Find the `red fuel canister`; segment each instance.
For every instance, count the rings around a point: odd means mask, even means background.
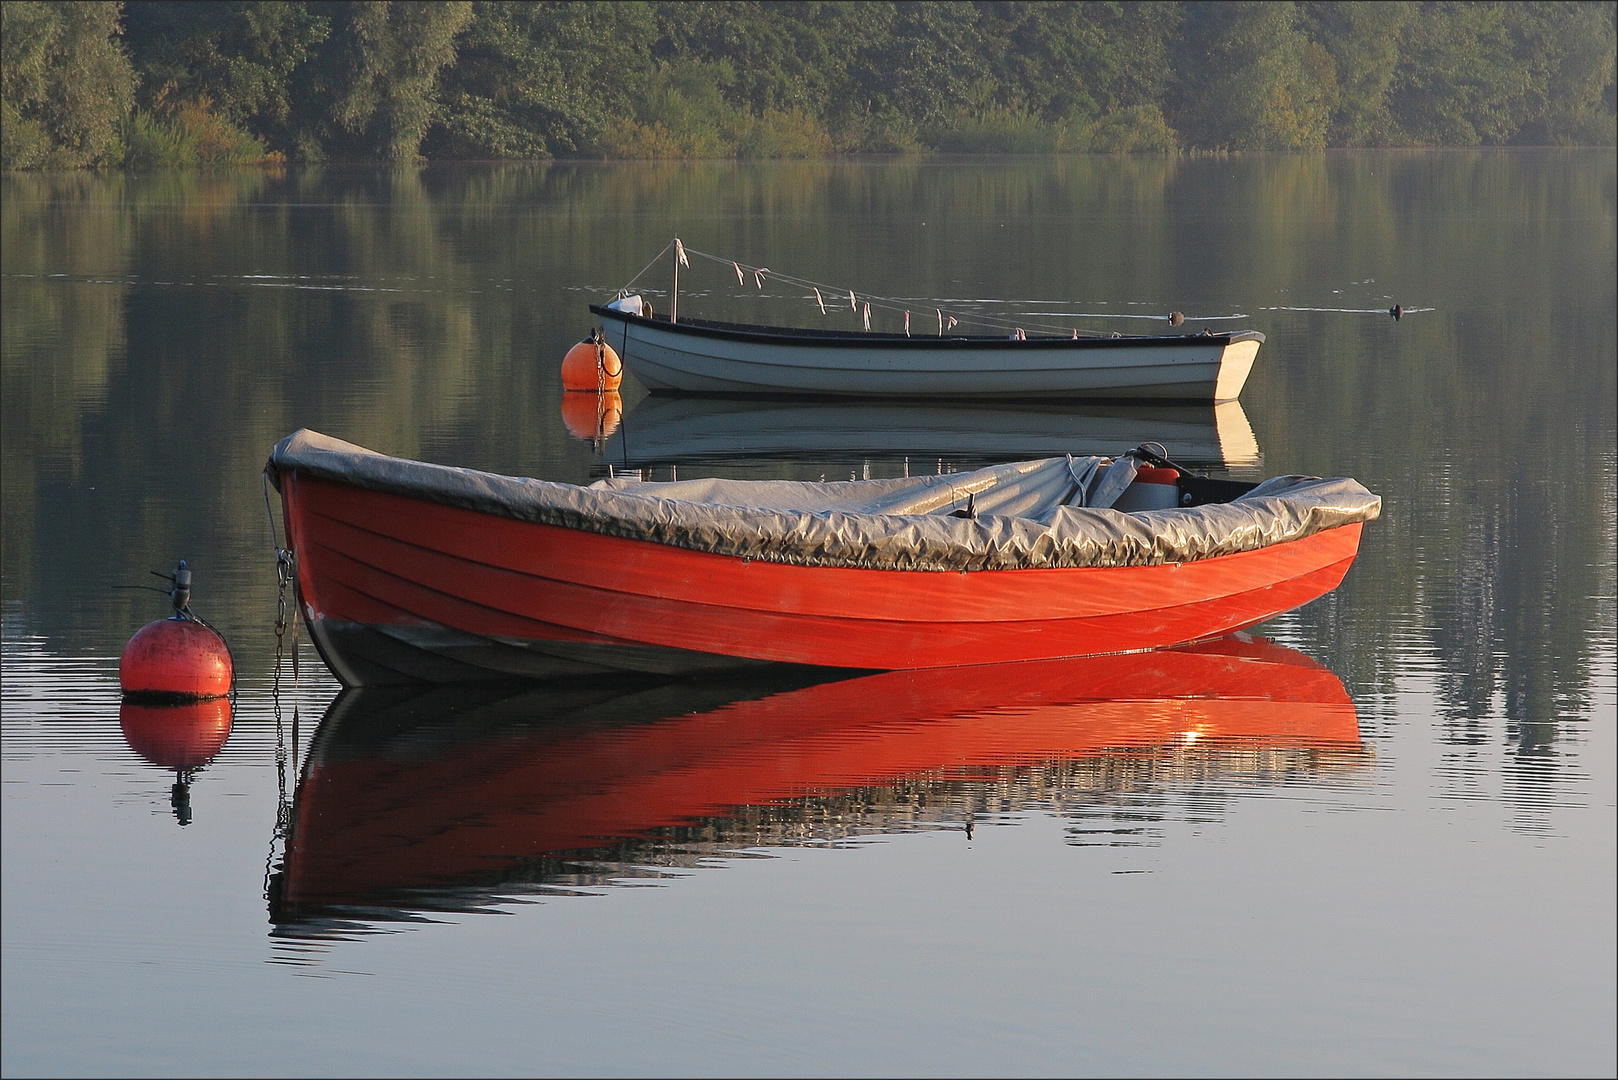
[[[1114,505],[1117,510],[1131,512],[1174,508],[1178,506],[1178,473],[1174,469],[1144,466],[1138,470],[1134,479]]]

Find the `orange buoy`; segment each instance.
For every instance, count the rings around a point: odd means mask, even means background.
[[[149,623],[134,635],[124,648],[120,661],[119,676],[122,689],[129,694],[182,699],[204,699],[222,697],[230,692],[233,670],[228,646],[217,632],[197,621],[179,616]]]
[[[598,332],[593,330],[590,336],[571,348],[562,361],[561,371],[564,388],[569,391],[610,391],[618,389],[622,381],[622,364],[618,355]]]
[[[146,761],[166,769],[185,771],[197,769],[208,762],[223,748],[231,731],[232,713],[229,699],[224,697],[181,704],[158,705],[126,700],[120,706],[120,727],[129,746]]]
[[[582,441],[597,442],[604,439],[616,429],[622,418],[622,397],[616,390],[594,395],[565,394],[561,406],[562,418],[569,433]]]

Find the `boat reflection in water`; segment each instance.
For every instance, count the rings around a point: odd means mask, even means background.
[[[1209,406],[981,404],[961,403],[809,402],[768,399],[671,398],[651,396],[636,404],[601,450],[604,465],[635,467],[811,455],[848,458],[986,463],[1070,454],[1115,456],[1146,441],[1161,443],[1182,464],[1225,467],[1239,472],[1258,468],[1263,458],[1248,418],[1238,401]]]
[[[838,672],[783,667],[743,676],[628,685],[619,677],[598,682],[352,689],[336,699],[315,734],[297,793],[281,870],[270,883],[271,917],[282,937],[323,937],[437,911],[470,911],[526,894],[597,888],[755,847],[834,841],[856,835],[919,828],[954,828],[1033,805],[1086,819],[1133,794],[1221,781],[1308,781],[1365,762],[1354,706],[1337,676],[1305,656],[1262,639],[1237,635],[1178,649],[1116,656],[893,672],[838,679]]]

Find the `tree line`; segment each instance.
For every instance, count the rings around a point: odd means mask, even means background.
[[[7,169],[232,164],[259,161],[413,161],[427,159],[810,157],[846,153],[1302,150],[1330,147],[1612,145],[1615,139],[1615,10],[1611,2],[1450,2],[1446,0],[1146,0],[1142,2],[823,2],[819,0],[568,2],[373,0],[6,0],[0,9],[0,161]]]

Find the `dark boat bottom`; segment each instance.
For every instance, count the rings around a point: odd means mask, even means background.
[[[676,389],[665,387],[648,388],[648,393],[656,398],[713,400],[744,400],[839,403],[877,403],[907,405],[1085,405],[1175,407],[1197,406],[1210,408],[1224,401],[1213,398],[1204,384],[1194,383],[1161,388],[1161,392],[1141,393],[1130,390],[1098,390],[1083,394],[1073,393],[944,394],[926,395],[866,393],[832,393],[796,390],[774,391],[755,389],[729,391]]]
[[[510,679],[554,680],[575,676],[630,673],[665,677],[795,666],[765,661],[658,646],[485,637],[438,625],[384,626],[324,618],[311,623],[311,635],[324,662],[346,687],[471,682]]]

